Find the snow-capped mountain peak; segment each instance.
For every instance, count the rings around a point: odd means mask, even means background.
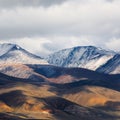
[[[99,67],[104,64],[110,59],[114,56],[115,52],[111,51],[103,50],[105,49],[98,48],[94,46],[77,46],[77,47],[61,50],[48,56],[47,59],[48,63],[58,66],[67,67],[80,67],[89,69],[94,70],[95,70]]]
[[[30,64],[48,64],[47,61],[42,58],[31,53],[30,53],[24,49],[19,46],[15,44],[0,44],[0,64],[4,64],[2,63],[6,64],[11,63],[9,64],[14,63]]]
[[[11,50],[15,48],[19,48],[20,47],[14,44],[6,43],[2,44],[0,44],[0,56],[4,55],[5,54]]]

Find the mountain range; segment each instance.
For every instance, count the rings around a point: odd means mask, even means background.
[[[120,120],[120,54],[116,52],[99,48],[92,46],[80,46],[72,48],[61,50],[43,58],[35,55],[29,52],[17,45],[13,44],[1,44],[0,47],[0,120],[24,120],[28,119],[35,120],[97,120]]]
[[[119,74],[120,72],[120,64],[119,60],[120,58],[120,54],[116,52],[108,50],[106,50],[92,46],[80,46],[61,50],[45,57],[46,58],[42,58],[31,53],[30,53],[24,49],[17,45],[13,44],[1,44],[0,47],[0,64],[10,64],[14,63],[33,64],[48,64],[56,66],[65,67],[78,67],[100,72],[110,74]]]
[[[61,50],[50,55],[45,59],[49,62],[48,63],[56,66],[67,67],[79,67],[88,69],[104,73],[111,74],[119,74],[120,72],[120,67],[119,56],[120,54],[116,52],[110,50],[106,50],[92,46],[77,46],[79,47],[70,48],[62,50]]]

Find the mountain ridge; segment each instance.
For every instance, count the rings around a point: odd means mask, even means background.
[[[26,63],[33,64],[31,63],[35,64],[39,64],[37,63],[42,64],[48,64],[47,61],[46,61],[42,58],[27,51],[19,46],[15,44],[11,44],[9,43],[7,44],[1,44],[0,47],[0,51],[2,51],[0,54],[1,55],[0,58],[0,64],[15,63],[17,63],[28,64]]]
[[[116,52],[110,50],[106,50],[98,47],[92,46],[79,46],[71,48],[61,50],[57,52],[53,53],[49,55],[44,58],[41,57],[33,54],[27,51],[19,46],[15,44],[7,43],[3,43],[5,44],[0,44],[0,64],[13,64],[11,63],[18,64],[16,63],[21,64],[48,64],[56,66],[65,67],[76,67],[88,69],[108,74],[119,74],[120,72],[120,67],[119,56],[120,54]],[[109,69],[109,70],[106,69],[110,68]],[[116,57],[117,56],[119,57]],[[112,64],[109,64],[110,63]]]
[[[50,55],[45,59],[48,61],[49,65],[50,64],[63,67],[80,67],[89,69],[94,70],[95,70],[100,67],[100,66],[104,64],[116,54],[116,52],[112,51],[108,51],[103,49],[92,46],[79,46],[71,48],[61,50]]]

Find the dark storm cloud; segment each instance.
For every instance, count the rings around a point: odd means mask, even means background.
[[[64,2],[65,1],[67,0],[0,0],[0,8],[7,8],[22,7],[30,7],[28,6],[35,7],[40,7],[38,6],[48,7],[52,5],[60,4]]]

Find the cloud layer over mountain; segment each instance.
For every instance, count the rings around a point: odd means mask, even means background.
[[[120,1],[118,0],[61,0],[25,0],[27,1],[21,0],[22,1],[16,0],[1,0],[0,3],[0,41],[1,43],[5,42],[9,42],[16,43],[25,47],[32,52],[39,54],[48,54],[52,52],[63,48],[81,45],[90,45],[103,46],[107,48],[115,50],[120,51],[119,47],[120,41],[120,6]]]

